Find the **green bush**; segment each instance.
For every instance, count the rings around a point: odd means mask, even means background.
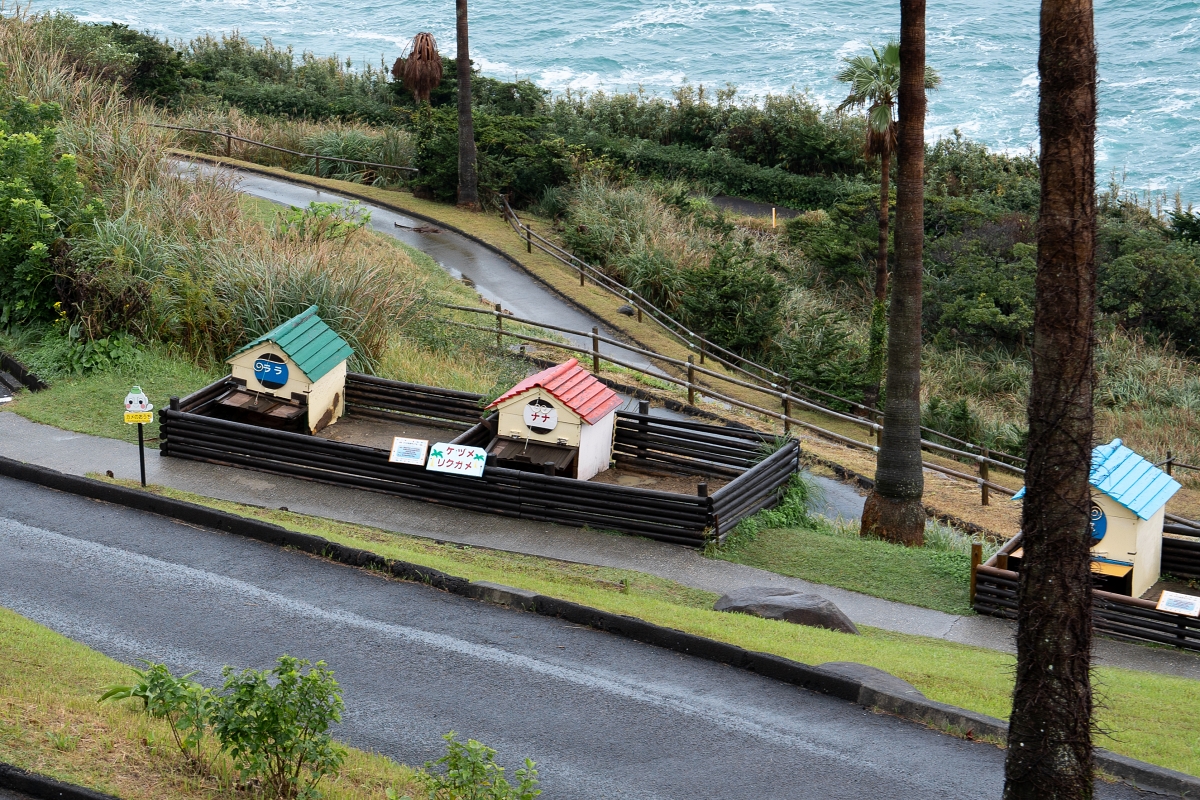
[[[503,116],[476,111],[473,115],[478,160],[477,165],[481,200],[497,194],[512,195],[514,202],[524,205],[540,200],[547,187],[565,184],[569,174],[568,151],[563,140],[548,135],[543,119]],[[424,106],[413,117],[416,139],[414,165],[420,171],[413,181],[414,187],[441,201],[452,202],[456,199],[458,182],[458,135],[457,114],[453,109]]]
[[[781,328],[780,308],[782,299],[782,288],[766,261],[771,260],[760,257],[748,241],[739,246],[727,242],[716,249],[708,267],[688,271],[685,275],[687,289],[682,299],[683,321],[691,328],[717,344],[744,355],[759,355],[768,351],[774,338]]]
[[[803,214],[786,221],[785,232],[789,242],[800,249],[809,260],[821,267],[828,283],[844,282],[856,286],[873,279],[878,250],[879,227],[878,222],[879,191],[875,188],[860,186],[848,192],[829,207],[826,213]],[[889,237],[889,254],[892,249]]]
[[[849,335],[851,328],[846,312],[836,309],[824,309],[815,313],[798,316],[784,335],[778,337],[778,353],[775,359],[775,367],[792,381],[826,391],[855,402],[861,401],[868,376],[866,355],[857,341]],[[840,410],[851,410],[848,405]]]
[[[1100,263],[1098,269],[1098,305],[1101,310],[1116,315],[1122,324],[1170,338],[1180,347],[1191,351],[1200,346],[1200,246],[1185,239],[1170,240],[1160,233],[1146,230],[1130,230],[1125,226],[1102,228]]]
[[[943,332],[948,343],[967,338],[982,343],[996,342],[1024,346],[1032,335],[1036,262],[1036,249],[1034,245],[1018,243],[1012,245],[1011,256],[1005,259],[1004,253],[986,249],[975,241],[969,243],[967,251],[959,255],[949,264],[935,264],[926,272],[924,314],[927,335]]]
[[[54,126],[62,116],[56,104],[33,104],[22,98],[6,100],[0,92],[0,327],[53,318],[55,255],[62,238],[75,224],[86,221],[100,212],[99,202],[87,202],[83,184],[77,176],[76,161],[71,154],[56,156]]]
[[[139,680],[133,685],[117,685],[109,687],[99,699],[100,702],[133,698],[141,700],[143,711],[152,718],[168,721],[175,743],[195,769],[204,770],[207,766],[204,749],[204,742],[215,699],[210,690],[191,680],[192,673],[176,677],[162,664],[143,660],[147,670],[133,670]]]
[[[343,705],[338,684],[322,661],[304,671],[310,662],[282,655],[273,669],[267,671],[245,670],[238,674],[228,665],[223,671],[225,681],[212,712],[213,730],[223,749],[228,751],[244,779],[262,781],[276,797],[286,800],[316,796],[315,787],[322,778],[338,771],[345,757],[345,750],[334,743],[329,733],[330,724],[340,721]]]
[[[446,754],[437,760],[426,764],[426,779],[430,800],[532,800],[541,794],[538,785],[536,764],[527,758],[523,767],[515,770],[516,785],[510,784],[503,776],[504,768],[495,763],[495,750],[473,739],[464,744],[456,740],[456,733],[452,731],[442,737],[447,743]]]

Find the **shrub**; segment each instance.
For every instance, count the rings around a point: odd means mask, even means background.
[[[223,748],[229,752],[244,779],[260,779],[278,799],[290,800],[315,796],[315,786],[322,778],[338,771],[345,757],[345,750],[334,743],[329,733],[330,724],[340,721],[343,705],[338,684],[322,661],[304,671],[310,662],[283,655],[270,671],[245,670],[236,674],[231,666],[223,670],[225,681],[212,715],[214,733]]]
[[[177,677],[172,675],[165,665],[142,660],[147,670],[133,670],[139,680],[133,685],[116,685],[109,687],[99,699],[100,702],[133,698],[141,700],[143,711],[152,718],[167,720],[175,743],[194,768],[203,771],[206,767],[204,741],[214,702],[212,691],[189,679],[193,673]]]
[[[504,768],[495,763],[495,750],[473,739],[464,744],[456,740],[456,733],[452,731],[442,737],[447,742],[446,754],[434,762],[426,763],[425,768],[429,771],[426,777],[430,800],[532,800],[542,793],[538,788],[536,764],[527,758],[523,767],[515,771],[516,784],[512,785],[503,776]],[[444,773],[435,770],[440,766],[445,768]]]
[[[809,212],[790,219],[785,224],[785,231],[789,242],[800,249],[806,257],[821,267],[830,283],[843,282],[853,285],[861,284],[874,274],[878,248],[878,189],[861,187],[848,192],[826,211]]]
[[[1171,338],[1182,348],[1191,350],[1200,346],[1200,312],[1196,309],[1200,300],[1200,246],[1184,239],[1172,241],[1153,231],[1130,231],[1123,227],[1104,233],[1097,285],[1098,305],[1101,310],[1115,314],[1125,326],[1141,328]]]
[[[775,367],[792,381],[826,391],[855,402],[860,402],[868,376],[866,358],[860,345],[851,334],[849,320],[845,312],[837,309],[822,308],[814,312],[798,315],[791,320],[788,330],[778,340],[778,353],[775,359]]]
[[[55,125],[61,118],[61,111],[56,104],[33,104],[22,98],[6,101],[0,94],[0,326],[51,319],[54,291],[52,256],[55,246],[74,225],[96,215],[100,209],[98,202],[87,202],[83,185],[77,176],[75,156],[69,155],[55,156]]]
[[[728,243],[716,248],[709,266],[686,272],[687,291],[682,300],[684,323],[721,346],[745,355],[761,354],[768,350],[773,339],[781,328],[780,310],[782,290],[778,280],[761,257],[747,241],[740,246]]]
[[[925,324],[928,333],[945,332],[948,341],[966,338],[981,342],[998,342],[1023,346],[1032,333],[1036,262],[1035,245],[1013,244],[1011,258],[1005,259],[1002,255],[973,244],[949,265],[938,265],[927,271],[926,286]]]

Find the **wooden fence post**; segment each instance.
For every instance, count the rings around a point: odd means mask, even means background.
[[[227,158],[231,156],[231,133],[227,131],[225,135],[226,141],[225,151],[225,155]]]
[[[981,482],[981,503],[984,507],[989,505],[989,488],[988,484],[990,477],[989,465],[986,460],[991,456],[988,447],[982,448],[982,455],[978,461],[978,469]]]
[[[977,579],[977,569],[982,561],[982,544],[974,541],[971,546],[971,557],[970,590],[969,595],[970,601],[970,605],[974,605],[976,595]]]
[[[531,230],[528,225],[525,225],[526,240],[527,248],[527,253],[532,253],[532,247]]]
[[[699,482],[697,485],[697,496],[703,498],[708,497],[708,486],[707,482]]]
[[[635,458],[644,461],[648,458],[648,452],[644,443],[649,430],[649,423],[644,419],[638,419],[637,426],[639,441]],[[638,414],[642,417],[647,417],[650,413],[650,405],[649,401],[639,400],[638,405]]]
[[[790,416],[791,418],[791,398],[786,391],[781,394],[784,419],[784,432],[785,436],[790,435],[791,427]]]
[[[502,347],[502,337],[503,333],[502,324],[502,307],[500,303],[495,303],[496,323],[496,340],[498,348]]]
[[[597,327],[592,327],[592,351],[593,373],[598,374],[600,370],[599,344]]]
[[[705,364],[705,352],[704,343],[702,339],[698,347],[699,356],[699,360],[700,364]]]
[[[688,355],[687,382],[687,389],[688,405],[695,406],[694,366],[694,356]]]
[[[1166,471],[1169,476],[1173,474],[1173,458],[1171,450],[1167,450],[1167,458],[1165,463]]]
[[[315,163],[314,171],[315,177],[321,177],[321,159],[319,155],[314,155],[314,159]]]
[[[1008,570],[1008,554],[1002,552],[997,554],[996,559],[997,559],[996,564],[997,568],[1004,570]]]
[[[580,286],[581,288],[585,286],[585,274],[583,268],[577,268],[579,275]]]

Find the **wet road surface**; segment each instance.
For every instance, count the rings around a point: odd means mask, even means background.
[[[177,671],[198,669],[205,683],[214,683],[223,665],[268,667],[281,652],[329,662],[343,688],[347,710],[338,737],[414,765],[441,754],[440,734],[452,729],[496,747],[501,763],[515,766],[527,755],[541,764],[546,798],[745,798],[749,800],[816,798],[996,798],[1001,793],[1002,751],[953,738],[837,700],[726,667],[536,615],[514,612],[251,541],[0,478],[0,604],[130,664],[141,657],[164,661]],[[1139,795],[1125,786],[1100,786],[1099,798],[1131,798]]]

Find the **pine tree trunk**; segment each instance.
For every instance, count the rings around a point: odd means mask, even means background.
[[[890,197],[889,190],[891,154],[885,147],[881,155],[881,175],[880,202],[878,218],[879,230],[879,237],[874,288],[874,302],[872,306],[872,321],[867,362],[867,372],[868,384],[864,392],[863,404],[872,408],[878,402],[883,364],[883,349],[885,337],[878,325],[877,317],[882,313],[886,313],[887,287],[887,265],[890,209],[889,205]]]
[[[1041,12],[1040,84],[1041,208],[1037,237],[1038,257],[1025,499],[1023,508],[1024,554],[1018,593],[1017,669],[1006,761],[1005,800],[1085,800],[1093,796],[1090,665],[1092,589],[1090,567],[1090,472],[1093,426],[1096,204],[1095,193],[1096,68],[1092,0],[1043,0]]]
[[[886,374],[887,393],[884,423],[873,489],[866,502],[862,518],[861,533],[908,545],[922,545],[926,517],[922,503],[923,479],[920,439],[920,411],[921,319],[924,223],[923,194],[925,91],[925,0],[901,0],[900,53],[900,85],[898,95],[898,169],[895,238],[897,259],[893,275],[889,312]]]
[[[459,164],[458,205],[474,209],[479,209],[476,144],[473,131],[471,77],[471,64],[469,54],[467,0],[456,0],[457,72],[458,100],[457,104],[459,140],[458,157]]]

